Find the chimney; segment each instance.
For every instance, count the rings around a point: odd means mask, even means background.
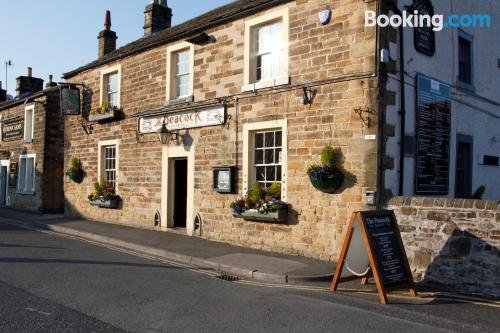
[[[39,78],[32,77],[32,68],[28,66],[28,72],[27,76],[19,76],[17,79],[17,84],[16,91],[17,93],[16,98],[22,99],[27,97],[36,92],[43,90],[43,84],[44,80]]]
[[[144,11],[145,16],[144,21],[144,36],[149,36],[163,30],[171,27],[172,10],[167,6],[166,0],[150,0]]]
[[[7,99],[6,90],[2,89],[2,83],[0,80],[0,103],[5,102]]]
[[[98,47],[98,54],[99,58],[100,58],[116,49],[116,40],[118,37],[114,31],[110,30],[111,26],[111,14],[109,10],[106,10],[104,24],[105,29],[99,33],[98,38],[99,43]]]
[[[53,82],[53,76],[51,73],[49,76],[49,81],[50,82],[46,83],[45,87],[48,88],[54,87],[58,85],[57,84],[56,82]]]

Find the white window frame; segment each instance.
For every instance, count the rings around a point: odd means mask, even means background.
[[[245,21],[244,55],[244,83],[241,91],[249,91],[263,88],[289,84],[290,80],[288,67],[289,63],[289,12],[288,7],[285,7],[255,18]],[[254,78],[255,66],[254,61],[255,57],[253,49],[253,32],[256,27],[277,21],[281,19],[283,26],[282,32],[283,36],[283,71],[281,76],[270,80],[255,82]]]
[[[182,42],[177,44],[173,45],[167,47],[167,71],[166,75],[167,79],[166,89],[166,100],[167,102],[175,100],[189,99],[193,96],[194,86],[194,44],[186,42]],[[173,66],[175,65],[174,59],[175,54],[181,51],[186,51],[184,50],[189,50],[189,68],[190,73],[188,94],[184,96],[175,97],[174,94],[175,90],[174,81],[174,77],[175,71]]]
[[[281,166],[282,172],[281,179],[281,187],[282,191],[281,196],[281,200],[286,201],[287,199],[287,140],[288,142],[287,121],[285,118],[280,120],[275,120],[262,122],[248,123],[244,124],[243,129],[243,183],[241,195],[245,195],[253,185],[255,177],[254,172],[254,133],[257,132],[273,130],[282,130],[282,157]]]
[[[118,84],[117,105],[116,105],[119,109],[121,106],[121,78],[122,68],[121,64],[119,64],[114,66],[103,69],[100,73],[100,100],[99,107],[105,100],[107,103],[107,81],[106,83],[107,78],[110,74],[117,73],[118,75]]]
[[[24,154],[19,156],[18,172],[17,187],[17,193],[22,194],[34,195],[36,191],[36,154]],[[27,179],[26,178],[27,176],[26,169],[24,174],[25,176],[25,187],[24,189],[20,189],[20,175],[21,161],[24,157],[24,159],[33,158],[33,183],[32,181],[33,186],[31,190],[26,187],[27,183]],[[25,162],[25,166],[26,168],[26,164]]]
[[[34,105],[30,105],[25,107],[24,116],[24,129],[23,138],[25,143],[31,143],[33,142],[34,134],[34,129],[35,113],[35,109]],[[27,133],[28,129],[26,125],[27,115],[27,111],[31,111],[31,137],[29,140],[27,137]]]
[[[116,147],[115,164],[116,175],[115,178],[115,192],[119,186],[120,175],[119,162],[120,158],[119,151],[120,139],[115,139],[113,140],[107,140],[99,141],[98,146],[98,181],[100,182],[104,174],[105,163],[104,160],[105,156],[104,151],[105,147],[114,146]]]
[[[3,141],[3,115],[0,115],[0,143],[4,142]]]

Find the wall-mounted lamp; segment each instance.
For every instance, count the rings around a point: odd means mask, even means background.
[[[314,93],[312,87],[308,86],[303,86],[303,104],[306,105],[312,105],[314,96]]]
[[[87,135],[90,135],[92,133],[93,127],[91,123],[89,122],[80,121],[82,122],[80,124],[83,129]]]
[[[179,145],[181,141],[182,136],[180,135],[178,130],[175,132],[170,132],[166,127],[164,123],[161,128],[159,134],[159,139],[162,145],[168,144],[169,141],[173,141],[176,145]]]

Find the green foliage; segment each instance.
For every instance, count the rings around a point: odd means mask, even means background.
[[[471,198],[474,199],[482,199],[483,196],[485,192],[486,188],[486,186],[484,185],[480,185],[472,195]]]
[[[256,182],[253,186],[248,196],[249,201],[255,205],[255,203],[264,198],[264,192],[262,188],[260,183]]]
[[[334,161],[334,151],[333,147],[329,145],[325,145],[321,153],[321,161],[322,165],[326,166],[333,165]]]
[[[70,163],[71,167],[70,166],[70,171],[75,172],[81,170],[81,163],[79,159],[75,157],[71,159]]]
[[[267,189],[267,195],[277,199],[281,198],[281,183],[275,182]]]
[[[100,182],[94,182],[94,192],[89,195],[88,199],[93,201],[98,200],[105,201],[119,198],[119,197],[115,192],[115,191],[114,187],[110,185],[105,183],[106,182],[102,179],[101,178]]]

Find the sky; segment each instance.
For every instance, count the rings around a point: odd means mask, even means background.
[[[143,36],[144,9],[149,0],[92,0],[78,1],[56,0],[0,0],[0,30],[2,34],[0,45],[0,79],[4,90],[5,86],[6,61],[11,60],[14,66],[8,68],[8,94],[15,96],[16,77],[27,74],[27,67],[33,67],[33,76],[41,78],[47,82],[49,73],[54,75],[54,81],[59,81],[62,74],[97,59],[98,42],[97,37],[99,31],[103,30],[104,16],[106,10],[111,10],[112,30],[116,32],[118,37],[117,48],[135,40]],[[173,13],[172,24],[176,25],[212,9],[228,3],[233,0],[168,0],[167,2]]]

